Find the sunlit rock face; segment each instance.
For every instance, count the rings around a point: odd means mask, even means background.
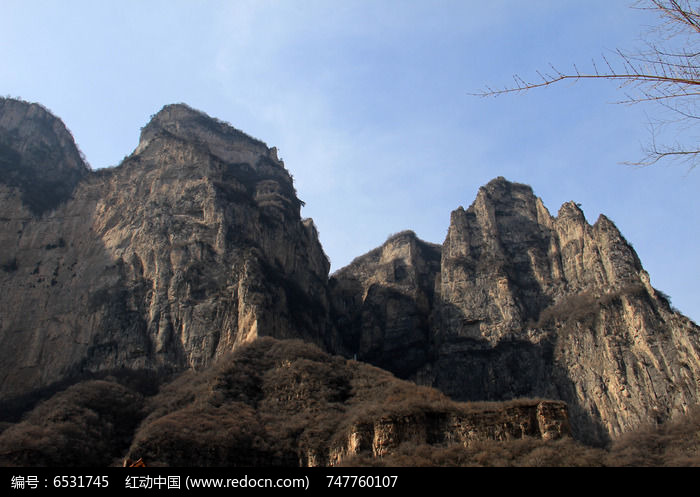
[[[662,421],[698,402],[699,357],[700,345],[698,326],[671,308],[665,297],[654,289],[636,254],[612,222],[603,215],[591,226],[575,202],[564,203],[557,216],[552,216],[528,186],[497,178],[480,189],[471,207],[453,210],[446,239],[441,247],[423,242],[410,233],[392,239],[333,275],[331,285],[334,305],[347,320],[337,322],[349,339],[346,351],[418,382],[434,386],[460,400],[503,400],[521,397],[545,397],[565,400],[569,405],[572,428],[577,437],[600,443],[648,421]]]
[[[204,367],[225,352],[259,336],[298,337],[322,344],[326,333],[328,309],[326,287],[329,265],[311,220],[302,220],[292,178],[278,159],[275,150],[221,122],[183,105],[167,105],[144,127],[138,148],[117,167],[90,172],[60,121],[35,104],[3,100],[0,122],[3,170],[17,171],[14,176],[0,178],[3,223],[0,227],[0,309],[1,396],[15,395],[84,372],[123,368],[172,369]],[[44,175],[61,192],[49,201],[33,200],[38,195],[30,179]],[[42,163],[37,151],[48,150]]]

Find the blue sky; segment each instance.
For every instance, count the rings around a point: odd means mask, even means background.
[[[673,304],[697,322],[700,318],[700,263],[696,246],[700,240],[700,172],[674,162],[640,169],[621,164],[638,159],[650,137],[648,123],[660,110],[650,105],[619,105],[625,93],[609,82],[567,83],[523,94],[484,99],[469,95],[486,86],[508,85],[514,73],[528,78],[552,64],[563,70],[591,68],[591,61],[617,48],[634,50],[656,18],[623,0],[439,1],[286,1],[128,0],[74,1],[4,0],[0,20],[0,94],[43,103],[66,123],[94,169],[117,164],[136,147],[140,129],[163,105],[183,101],[276,147],[295,180],[300,198],[306,202],[302,215],[314,218],[334,270],[385,241],[394,232],[412,228],[424,240],[443,243],[452,209],[472,203],[479,187],[498,175],[531,185],[553,215],[566,200],[579,201],[590,223],[605,212],[635,247],[655,287],[671,295]]]

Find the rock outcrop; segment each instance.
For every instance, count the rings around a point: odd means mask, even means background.
[[[409,377],[429,360],[431,337],[431,314],[435,304],[435,286],[440,266],[440,247],[420,240],[411,230],[391,236],[384,245],[355,260],[348,266],[338,271],[330,281],[331,294],[333,299],[334,321],[340,329],[340,351],[389,370],[401,377]]]
[[[308,456],[310,464],[322,460],[333,466],[341,464],[348,458],[369,452],[374,458],[381,458],[395,451],[403,444],[467,447],[477,441],[489,440],[504,441],[523,439],[527,437],[544,440],[556,440],[570,435],[567,406],[564,402],[530,400],[511,405],[504,403],[476,408],[458,407],[448,410],[423,410],[419,413],[396,415],[386,414],[378,419],[356,423],[351,426],[341,444],[337,442],[322,459],[312,453]]]
[[[700,371],[700,328],[671,308],[665,297],[654,289],[635,252],[610,220],[602,215],[593,226],[588,223],[576,203],[565,203],[554,218],[528,187],[498,178],[481,188],[472,206],[453,211],[446,240],[440,249],[406,234],[388,242],[334,274],[331,280],[334,305],[345,311],[352,301],[351,322],[338,321],[344,336],[352,337],[354,350],[346,351],[423,384],[434,386],[460,400],[502,400],[532,396],[565,400],[569,404],[572,426],[577,436],[592,442],[603,442],[650,420],[660,422],[698,403]],[[386,350],[380,330],[393,330],[392,344],[409,344],[412,352]],[[416,257],[407,265],[405,254],[395,248],[400,239],[410,240]],[[396,266],[413,268],[400,273],[417,275],[398,284],[396,276],[386,269]],[[349,299],[349,288],[355,288],[355,301]],[[386,319],[377,327],[377,315]]]
[[[31,104],[11,99],[0,98],[0,201],[3,207],[3,222],[7,218],[6,214],[23,215],[40,214],[49,210],[68,199],[78,182],[89,174],[90,170],[74,141],[72,136],[61,120],[52,115],[48,110],[38,104]]]
[[[0,121],[3,167],[18,174],[0,177],[4,219],[0,227],[0,310],[0,398],[21,394],[82,373],[124,368],[132,369],[173,370],[205,367],[222,354],[259,336],[293,337],[323,344],[327,323],[326,285],[329,265],[311,220],[302,220],[293,182],[273,148],[182,104],[164,107],[143,130],[138,148],[117,167],[90,172],[85,166],[62,123],[38,106],[4,99]],[[59,194],[44,202],[31,179],[44,173]],[[50,150],[42,162],[37,151]]]

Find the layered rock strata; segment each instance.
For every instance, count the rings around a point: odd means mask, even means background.
[[[364,422],[353,425],[342,444],[337,444],[330,449],[328,454],[321,458],[316,454],[309,454],[308,466],[318,465],[321,460],[332,466],[342,464],[347,458],[367,452],[377,459],[390,454],[405,443],[420,445],[457,446],[467,447],[476,441],[487,440],[505,441],[521,439],[527,437],[544,440],[556,440],[570,435],[570,430],[567,407],[564,402],[533,400],[510,406],[502,405],[465,412],[428,411],[415,415],[394,416],[388,415],[371,422]]]

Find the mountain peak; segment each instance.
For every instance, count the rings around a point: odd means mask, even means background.
[[[42,105],[9,98],[0,98],[0,183],[19,193],[23,204],[33,213],[39,215],[54,208],[69,197],[78,181],[89,173],[90,169],[65,124]]]
[[[483,215],[489,212],[493,209],[497,212],[527,212],[532,211],[533,215],[537,198],[534,193],[531,186],[524,184],[510,181],[500,176],[480,187],[476,198],[469,210],[479,212]]]
[[[210,116],[204,112],[193,108],[184,103],[168,104],[151,117],[150,121],[142,130],[138,147],[135,152],[140,153],[157,137],[166,137],[199,144],[206,144],[214,155],[218,155],[227,160],[232,151],[247,150],[256,154],[263,154],[276,159],[276,151],[270,148],[263,142],[237,129],[227,122]]]
[[[562,204],[559,210],[557,217],[560,219],[567,219],[578,220],[582,222],[586,222],[585,216],[579,204],[573,201],[569,201]]]
[[[661,422],[699,402],[700,328],[678,313],[653,288],[634,251],[604,215],[591,227],[575,202],[567,202],[554,218],[529,186],[498,177],[481,187],[471,207],[454,209],[443,245],[421,241],[412,230],[399,233],[328,278],[329,265],[312,221],[302,220],[293,180],[272,147],[184,103],[164,106],[143,129],[136,153],[110,171],[89,174],[64,124],[38,105],[0,99],[0,115],[0,301],[0,416],[11,398],[28,399],[36,392],[92,375],[129,371],[159,375],[188,368],[211,368],[259,337],[299,338],[436,388],[458,400],[498,400],[553,397],[568,404],[574,436],[603,443],[645,422]],[[341,379],[321,388],[306,384],[333,403],[353,397],[356,388]],[[285,379],[296,375],[291,360],[275,361]],[[27,203],[43,210],[63,202],[51,215],[32,216]],[[259,370],[254,391],[276,386]],[[299,373],[308,371],[308,363],[299,362]],[[231,398],[247,395],[239,388]]]
[[[520,183],[511,181],[502,176],[499,176],[489,181],[486,185],[482,186],[479,191],[483,191],[492,196],[508,196],[517,191],[529,192],[531,196],[535,196],[530,185]]]

